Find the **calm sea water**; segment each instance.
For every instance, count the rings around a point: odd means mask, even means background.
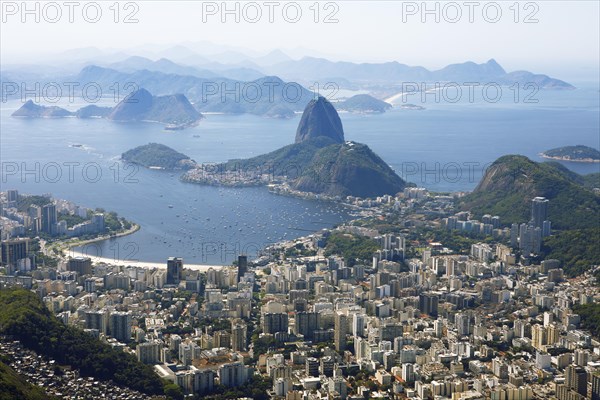
[[[174,174],[142,169],[127,169],[119,160],[120,154],[131,148],[151,142],[162,143],[188,155],[198,162],[218,162],[262,154],[293,142],[299,116],[291,120],[281,121],[247,115],[239,116],[210,115],[195,128],[173,132],[164,131],[160,125],[148,123],[125,124],[96,119],[80,120],[73,118],[48,120],[11,118],[10,114],[22,104],[15,101],[2,104],[0,115],[0,154],[2,165],[2,190],[16,188],[25,193],[49,193],[88,207],[100,207],[114,211],[140,224],[143,228],[133,235],[105,242],[88,250],[103,256],[161,262],[170,256],[181,256],[190,263],[228,264],[241,252],[254,255],[258,249],[278,240],[294,238],[348,220],[347,210],[335,205],[273,195],[263,188],[226,189],[181,183]],[[522,154],[540,162],[539,153],[554,147],[577,144],[600,147],[600,114],[598,85],[591,85],[572,91],[550,91],[537,93],[538,104],[515,102],[508,94],[493,105],[478,98],[451,103],[430,98],[425,102],[410,100],[427,108],[421,111],[395,109],[382,115],[341,114],[347,139],[367,144],[407,180],[437,191],[460,191],[474,189],[486,165],[505,154]],[[600,164],[564,163],[578,173],[600,172]],[[62,104],[74,111],[83,104]]]

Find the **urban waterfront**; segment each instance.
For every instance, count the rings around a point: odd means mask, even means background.
[[[129,124],[96,119],[79,120],[75,118],[30,120],[9,117],[21,103],[9,100],[3,107],[1,120],[2,136],[3,188],[14,188],[26,193],[48,193],[90,207],[99,207],[115,211],[140,225],[141,229],[132,235],[89,246],[79,251],[120,260],[161,262],[170,255],[180,255],[193,264],[228,264],[240,253],[257,254],[258,250],[275,242],[301,236],[334,226],[349,219],[348,210],[338,205],[273,195],[264,188],[221,188],[181,183],[178,174],[123,165],[120,154],[134,147],[151,142],[165,143],[200,163],[213,163],[253,156],[273,150],[290,142],[299,119],[280,120],[246,115],[209,115],[196,127],[184,131],[168,132],[159,124],[147,123]],[[571,143],[594,145],[594,134],[600,127],[597,86],[584,85],[575,91],[543,91],[538,94],[539,104],[516,104],[504,98],[499,104],[462,102],[457,104],[425,103],[426,109],[421,111],[395,109],[382,115],[361,115],[340,113],[347,139],[366,142],[400,175],[408,181],[435,191],[452,192],[472,190],[480,180],[484,168],[502,154],[523,154],[537,161],[544,161],[538,154],[550,148]],[[563,162],[567,167],[579,173],[599,172],[600,165]],[[76,109],[82,104],[74,103],[69,107]],[[27,132],[27,140],[23,140],[23,132]]]

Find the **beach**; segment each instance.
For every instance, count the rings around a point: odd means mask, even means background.
[[[167,268],[167,262],[162,263],[133,260],[118,260],[108,257],[100,257],[87,254],[70,249],[67,254],[71,257],[89,257],[94,264],[99,263],[104,263],[112,265],[138,267],[150,269],[158,268],[165,269]],[[208,271],[210,269],[220,269],[227,266],[221,265],[188,264],[184,261],[184,268],[204,272]]]

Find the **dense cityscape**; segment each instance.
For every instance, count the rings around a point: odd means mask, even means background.
[[[344,200],[379,218],[366,218],[270,247],[253,262],[241,254],[233,266],[203,271],[185,269],[185,261],[177,256],[166,260],[166,268],[125,267],[93,262],[90,257],[58,257],[55,266],[37,262],[31,246],[44,232],[52,237],[67,237],[57,214],[88,215],[85,209],[47,197],[48,204],[17,211],[28,197],[14,191],[2,192],[3,232],[9,232],[2,242],[2,286],[32,289],[47,308],[66,325],[72,325],[151,366],[160,377],[176,385],[182,395],[235,399],[253,388],[266,387],[265,391],[252,392],[252,398],[319,399],[418,398],[491,399],[598,399],[600,387],[600,345],[589,330],[582,329],[582,316],[576,311],[599,300],[594,269],[570,280],[555,259],[536,260],[544,238],[551,235],[547,198],[531,198],[531,220],[506,227],[498,216],[484,215],[480,221],[472,220],[469,212],[453,212],[453,196],[433,194],[422,188],[407,188],[399,196],[384,196],[367,201],[350,197]],[[412,239],[414,230],[425,228],[443,230],[471,241],[467,253],[446,247],[445,243]],[[75,396],[84,396],[85,390],[116,391],[118,386],[91,387],[83,382],[79,388],[70,387]],[[381,233],[372,222],[394,221],[399,233]],[[61,386],[59,373],[46,378],[43,387]],[[90,213],[93,222],[101,215]]]
[[[600,53],[600,2],[548,0],[480,1],[141,1],[0,1],[0,400],[600,400]]]

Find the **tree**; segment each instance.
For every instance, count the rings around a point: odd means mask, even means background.
[[[168,384],[164,386],[164,392],[168,399],[177,400],[183,400],[184,398],[184,394],[182,390],[178,385],[174,384]]]

